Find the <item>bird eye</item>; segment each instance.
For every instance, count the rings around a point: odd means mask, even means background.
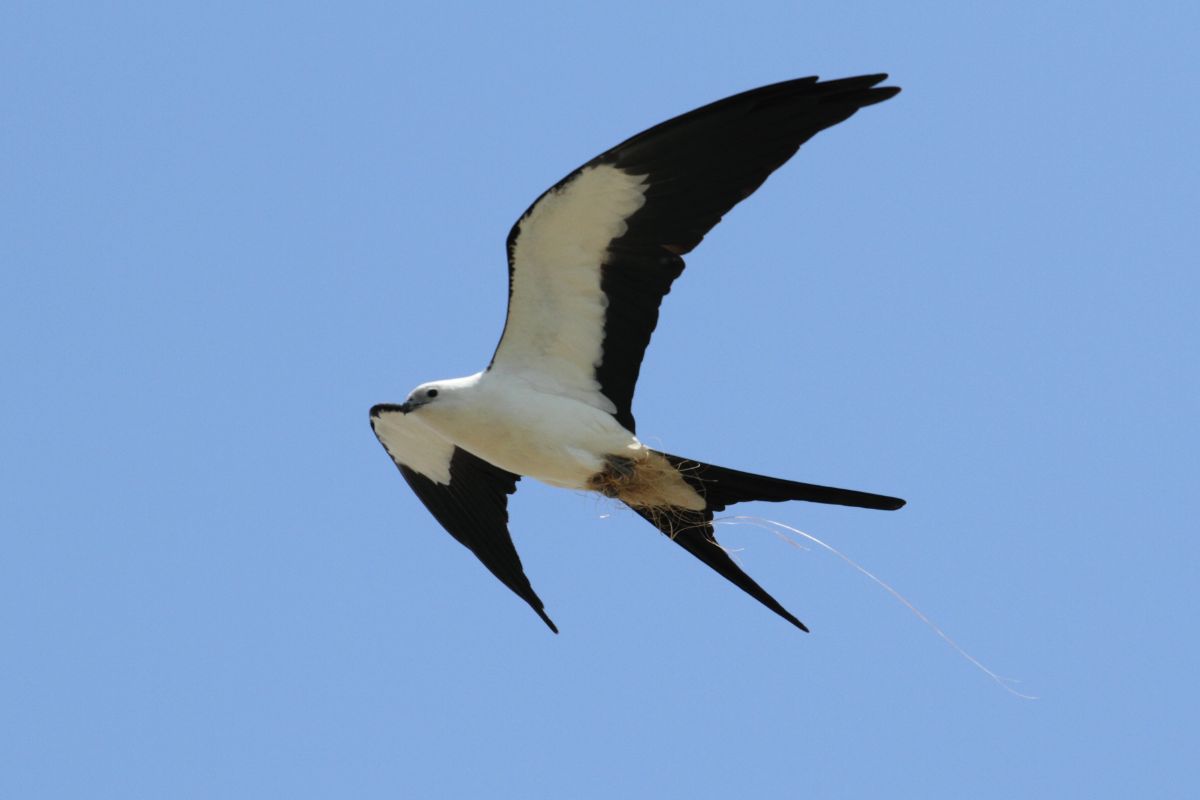
[[[431,389],[426,391],[426,397],[431,399],[438,396],[438,389]]]

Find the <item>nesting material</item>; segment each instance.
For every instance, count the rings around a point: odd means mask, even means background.
[[[591,477],[587,487],[608,497],[616,498],[633,507],[641,510],[674,508],[702,512],[706,506],[704,498],[684,480],[676,468],[661,454],[649,449],[631,452],[629,456],[608,455],[605,468]]]

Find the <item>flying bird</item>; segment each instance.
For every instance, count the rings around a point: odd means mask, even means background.
[[[422,383],[400,404],[378,404],[369,411],[373,431],[413,490],[440,524],[558,633],[526,575],[508,530],[507,500],[523,475],[566,489],[594,491],[623,502],[698,559],[802,631],[808,628],[739,568],[715,539],[712,515],[739,501],[806,501],[887,510],[903,507],[902,499],[751,474],[656,451],[637,439],[632,402],[643,355],[658,321],[660,303],[684,268],[684,259],[731,208],[751,194],[816,133],[844,121],[861,108],[892,98],[900,89],[877,86],[888,76],[878,74],[826,81],[808,77],[765,86],[723,99],[652,127],[593,158],[543,193],[518,220],[508,236],[509,298],[505,329],[488,367],[472,376]]]

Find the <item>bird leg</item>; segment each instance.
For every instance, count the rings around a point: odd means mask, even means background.
[[[605,454],[605,467],[588,479],[588,487],[607,497],[619,499],[629,505],[639,508],[672,507],[695,510],[704,510],[705,500],[681,478],[677,470],[660,454],[644,448],[633,457],[613,454]]]
[[[631,458],[608,453],[605,457],[605,467],[589,479],[589,487],[608,497],[617,498],[626,490],[635,477],[636,469],[636,461]]]
[[[605,459],[607,469],[626,479],[632,478],[635,472],[637,462],[632,458],[612,454],[608,454]]]

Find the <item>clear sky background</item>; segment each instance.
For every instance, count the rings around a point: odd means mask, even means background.
[[[17,798],[1196,797],[1197,321],[1200,176],[1195,3],[611,3],[194,5],[6,2],[0,14],[0,633],[0,797]],[[895,514],[802,504],[739,506],[818,535],[894,585],[979,659],[1039,700],[1019,700],[969,664],[878,586],[820,548],[802,552],[755,528],[720,528],[746,569],[814,631],[804,636],[715,575],[633,515],[594,498],[523,482],[511,504],[512,528],[527,571],[563,634],[557,637],[431,520],[370,433],[366,410],[423,382],[483,368],[505,318],[504,236],[538,193],[593,155],[660,120],[737,91],[800,75],[837,77],[888,70],[904,93],[817,137],[706,239],[666,302],[634,405],[644,439],[671,451],[741,469],[904,496],[910,505]]]

